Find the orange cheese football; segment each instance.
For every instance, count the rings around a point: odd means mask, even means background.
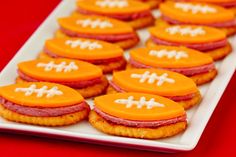
[[[172,136],[184,130],[186,126],[186,114],[183,107],[171,100],[160,96],[148,94],[140,93],[119,93],[115,94],[110,94],[102,96],[96,97],[94,101],[94,109],[90,114],[89,119],[90,123],[97,129],[109,134],[142,138],[149,138],[154,139],[168,136]],[[160,129],[161,130],[165,128],[167,130],[159,134]],[[123,128],[122,135],[119,131],[119,126],[121,130]],[[141,135],[146,129],[145,134]],[[153,134],[150,132],[157,132]],[[180,126],[176,124],[181,124]],[[168,132],[173,132],[169,134]],[[132,132],[132,134],[129,133]]]
[[[18,64],[18,72],[19,76],[16,81],[19,82],[37,82],[44,81],[58,83],[68,86],[75,89],[79,92],[85,97],[89,97],[101,94],[103,93],[107,86],[107,82],[106,77],[102,74],[102,70],[98,67],[89,63],[81,61],[76,60],[62,59],[38,59],[40,60],[35,60],[22,62]],[[94,91],[93,94],[86,94],[86,92],[89,93],[89,91]],[[97,93],[96,88],[98,91]]]
[[[89,111],[89,107],[82,96],[75,90],[66,86],[58,84],[53,83],[41,82],[35,82],[33,83],[21,83],[0,87],[0,115],[7,119],[14,121],[33,124],[39,125],[54,126],[65,125],[72,124],[83,119],[87,116]],[[71,119],[66,118],[71,116]]]
[[[117,44],[123,48],[128,48],[133,46],[137,44],[139,40],[138,36],[137,35],[131,26],[121,21],[114,19],[102,16],[92,15],[92,16],[77,14],[76,16],[64,17],[58,19],[58,22],[60,26],[60,30],[56,32],[56,37],[78,37],[83,38],[96,39],[105,41]],[[125,44],[123,43],[127,42],[130,44]]]
[[[50,39],[46,40],[43,52],[40,54],[39,58],[67,58],[85,61],[97,65],[102,69],[104,73],[109,73],[113,71],[114,70],[118,70],[124,68],[126,63],[125,59],[123,57],[123,51],[119,46],[102,41],[92,39],[76,38],[53,38],[55,39]]]
[[[215,77],[217,72],[212,58],[206,54],[200,52],[195,50],[184,47],[166,46],[156,46],[152,48],[140,48],[131,50],[130,53],[129,67],[134,68],[151,68],[164,69],[180,73],[187,76],[191,78],[198,84],[202,84],[207,82],[211,80]],[[209,75],[208,79],[205,79],[200,82],[199,80]],[[200,79],[195,79],[195,78],[199,78]]]
[[[142,28],[146,26],[150,25],[153,23],[154,19],[151,13],[149,5],[137,1],[129,0],[88,0],[84,1],[78,1],[77,4],[77,12],[81,14],[88,15],[100,15],[109,17],[121,20],[128,23],[131,26],[136,29],[138,28]]]

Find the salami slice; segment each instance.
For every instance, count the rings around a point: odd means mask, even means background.
[[[117,117],[112,116],[102,111],[95,107],[94,106],[94,111],[98,114],[103,118],[108,121],[116,124],[121,125],[132,127],[147,128],[154,128],[162,126],[167,125],[173,124],[178,122],[182,122],[186,121],[186,115],[185,115],[178,117],[170,119],[155,121],[137,121],[124,119]]]
[[[141,63],[136,61],[131,58],[130,59],[129,63],[134,67],[139,68],[156,68],[161,69],[168,70],[180,73],[187,76],[191,76],[203,73],[206,73],[214,69],[215,69],[215,67],[214,63],[209,64],[195,67],[185,68],[170,68],[158,67],[154,67],[147,65]]]
[[[217,41],[206,43],[199,44],[185,43],[180,43],[167,41],[157,38],[153,36],[151,36],[152,41],[157,44],[171,46],[181,46],[179,45],[185,46],[189,48],[195,49],[201,51],[207,51],[216,49],[222,47],[226,46],[227,42],[227,39],[225,39]]]
[[[115,42],[131,39],[136,39],[138,38],[136,34],[136,33],[132,32],[134,33],[120,34],[106,34],[102,35],[92,34],[88,34],[78,33],[65,29],[61,27],[61,31],[71,37],[87,38],[101,40],[111,42]]]
[[[89,108],[86,102],[84,100],[82,103],[73,105],[71,106],[59,107],[51,108],[33,107],[29,107],[16,104],[5,99],[0,97],[0,104],[1,104],[6,108],[14,112],[25,115],[39,117],[50,117],[61,116],[63,115],[72,113],[77,112],[84,110],[84,109],[89,110]]]

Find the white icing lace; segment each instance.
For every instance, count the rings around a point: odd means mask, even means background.
[[[188,54],[184,51],[169,50],[163,49],[161,50],[150,50],[149,53],[150,56],[154,56],[159,58],[166,57],[169,59],[173,58],[177,60],[183,58],[188,58]]]
[[[66,62],[62,62],[59,64],[55,64],[54,61],[50,61],[49,63],[39,63],[35,66],[39,67],[43,67],[45,71],[50,71],[54,69],[55,69],[56,72],[71,72],[73,70],[78,70],[78,66],[73,62],[70,62],[67,66],[67,63]]]
[[[31,86],[27,88],[17,88],[16,87],[15,92],[24,92],[25,94],[25,96],[29,96],[35,93],[36,95],[36,97],[41,97],[45,95],[46,95],[47,98],[54,97],[52,96],[58,95],[62,95],[63,93],[62,91],[58,90],[58,87],[56,86],[54,86],[50,89],[48,89],[48,86],[44,86],[40,88],[37,89],[36,85],[35,84],[31,84],[33,85],[29,85]]]
[[[79,40],[68,40],[64,43],[67,45],[69,45],[72,47],[70,48],[75,48],[79,46],[81,50],[82,49],[89,49],[87,50],[101,49],[102,47],[102,45],[95,41],[85,40],[84,41],[77,39]]]
[[[118,7],[116,8],[123,8],[128,6],[128,2],[125,0],[97,0],[96,3],[97,6],[101,7],[105,8],[104,7],[114,8]]]
[[[86,19],[84,20],[78,20],[77,19],[76,24],[83,26],[82,27],[99,28],[103,29],[105,28],[109,28],[113,27],[113,25],[110,21],[106,20],[97,19],[95,20],[90,19]]]
[[[131,74],[131,78],[136,78],[140,79],[139,82],[142,83],[146,82],[147,80],[147,83],[152,84],[156,82],[157,87],[158,86],[160,86],[165,82],[170,83],[174,83],[175,81],[174,79],[168,78],[168,74],[166,73],[165,73],[160,76],[159,76],[155,73],[151,73],[150,75],[150,71],[147,71],[142,74]]]
[[[132,96],[130,96],[126,99],[116,99],[114,102],[118,104],[125,104],[126,106],[126,108],[130,108],[134,105],[136,105],[137,108],[140,109],[144,106],[146,106],[147,109],[152,109],[154,107],[163,107],[166,105],[156,102],[154,98],[151,98],[151,99],[147,101],[145,97],[139,97],[141,98],[137,101],[133,99],[135,98]]]
[[[193,28],[189,26],[185,27],[175,26],[170,27],[166,28],[166,32],[167,32],[172,35],[180,33],[179,34],[183,35],[181,36],[188,35],[189,35],[193,37],[200,35],[204,35],[206,33],[204,29],[201,27],[199,27]]]
[[[179,3],[175,3],[175,8],[177,8],[183,10],[185,12],[190,12],[194,14],[199,13],[204,13],[202,14],[210,13],[214,13],[218,11],[214,8],[207,5],[195,4],[184,3],[178,2]]]

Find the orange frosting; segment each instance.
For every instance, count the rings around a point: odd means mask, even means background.
[[[98,67],[92,64],[86,62],[74,60],[64,59],[39,59],[37,60],[27,61],[19,63],[18,65],[18,69],[26,75],[35,79],[46,81],[59,82],[68,82],[88,80],[101,77],[102,75],[102,70]],[[71,63],[72,65],[72,66],[71,70],[67,71],[66,71],[65,67],[60,71],[57,71],[56,65],[57,66],[63,63],[61,62],[65,62],[65,66],[68,68]],[[56,66],[48,70],[46,70],[46,66],[51,62]],[[75,67],[73,67],[73,64],[74,64]]]
[[[151,121],[160,120],[164,120],[174,118],[181,116],[185,114],[184,108],[182,106],[171,100],[160,96],[148,94],[140,93],[118,93],[116,94],[112,94],[96,97],[94,101],[96,107],[102,111],[110,115],[121,118],[131,120]],[[133,96],[133,101],[139,101],[141,97],[145,97],[146,101],[148,101],[153,98],[155,102],[158,103],[162,104],[162,106],[152,106],[154,107],[148,109],[146,104],[144,104],[141,108],[137,108],[137,104],[134,102],[130,108],[126,107],[127,103],[117,103],[116,101],[120,99],[126,99],[131,96],[132,98]]]
[[[167,26],[159,26],[151,27],[149,30],[149,31],[154,37],[167,41],[179,43],[196,43],[194,44],[201,43],[206,43],[215,41],[224,40],[226,37],[225,33],[222,31],[218,29],[210,27],[204,26],[185,25],[177,25],[171,26],[165,25]],[[197,34],[194,36],[193,36],[189,34],[184,34],[184,35],[179,32],[174,33],[176,34],[172,34],[167,30],[178,27],[183,30],[184,29],[188,29],[189,27],[192,31],[193,33],[196,29],[200,29],[204,31],[204,33],[202,34]]]
[[[208,55],[195,50],[183,47],[167,46],[157,46],[154,48],[142,48],[134,49],[130,51],[130,55],[132,59],[140,63],[150,66],[160,68],[158,67],[165,68],[187,68],[200,66],[208,64],[213,63],[213,59],[209,56]],[[167,55],[172,53],[174,52],[179,53],[183,53],[183,57],[182,57],[178,59],[174,58],[178,55],[175,56],[169,57]],[[160,57],[161,53],[166,53],[161,56]]]
[[[94,16],[88,15],[83,15],[77,14],[79,15],[75,16],[60,18],[58,20],[59,25],[63,28],[77,33],[86,34],[100,35],[113,34],[120,34],[131,33],[133,32],[133,28],[126,23],[121,21],[106,17],[102,16],[98,16],[92,15]],[[85,20],[89,20],[93,22],[97,20],[99,20],[102,22],[109,23],[107,27],[101,28],[97,25],[94,28],[90,26],[92,25],[82,26],[81,22],[87,21]]]
[[[227,21],[234,20],[234,14],[230,11],[222,7],[216,5],[203,3],[189,2],[178,2],[168,1],[166,2],[161,4],[160,6],[160,10],[162,13],[164,15],[172,19],[177,20],[183,22],[190,23],[188,22],[199,24],[205,24],[218,23]],[[212,12],[202,13],[203,12],[192,13],[192,11],[184,11],[183,9],[175,7],[176,3],[188,4],[193,5],[198,5],[207,6],[214,9],[216,11]]]
[[[75,90],[66,86],[61,85],[59,84],[43,82],[36,82],[34,83],[21,83],[0,87],[0,96],[4,98],[9,101],[10,101],[19,105],[33,107],[60,107],[74,105],[80,103],[84,101],[84,98]],[[32,85],[36,85],[36,89],[39,89],[45,86],[49,87],[45,90],[50,90],[51,88],[56,87],[59,92],[59,94],[52,95],[47,97],[47,94],[45,93],[40,96],[39,95],[37,96],[38,92],[33,92],[32,94],[26,95],[26,92],[20,91],[25,89],[24,88],[28,88]]]
[[[193,80],[185,76],[178,73],[173,72],[165,70],[151,69],[133,69],[131,70],[127,70],[113,73],[113,82],[126,92],[140,92],[152,94],[156,94],[158,95],[170,97],[173,96],[184,96],[189,94],[196,93],[198,90],[196,85],[193,81]],[[134,74],[138,75],[142,75],[146,72],[150,72],[149,73],[150,76],[153,72],[154,73],[159,76],[167,74],[167,78],[173,80],[172,83],[167,82],[169,81],[165,81],[160,85],[156,85],[159,81],[156,79],[151,83],[148,82],[148,78],[147,78],[142,82],[140,82],[140,78],[133,78],[132,75]]]
[[[93,60],[106,59],[120,57],[123,55],[123,51],[119,46],[102,41],[89,39],[77,38],[69,38],[71,39],[63,38],[56,38],[52,39],[46,40],[45,45],[46,50],[47,50],[59,56],[69,58],[85,60]],[[73,44],[75,44],[74,46],[73,48]],[[66,43],[69,42],[70,44]]]
[[[120,5],[120,7],[116,6],[118,5],[111,6],[107,3],[105,5],[103,2],[108,0],[85,0],[83,1],[78,1],[77,4],[78,7],[84,10],[91,11],[96,13],[109,14],[127,14],[141,12],[146,11],[150,9],[148,5],[146,5],[146,4],[131,0],[125,0],[126,5]],[[114,2],[110,2],[113,3],[114,5]],[[109,0],[111,1],[113,0]]]

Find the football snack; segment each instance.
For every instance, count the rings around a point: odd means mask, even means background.
[[[53,83],[39,82],[35,82],[33,83],[21,83],[0,87],[0,115],[7,120],[24,123],[47,126],[60,126],[72,124],[76,123],[86,118],[87,118],[90,109],[82,96],[75,90],[69,87],[62,85]]]
[[[139,93],[118,93],[116,94],[112,94],[96,97],[94,101],[94,109],[90,112],[89,117],[89,123],[97,129],[105,133],[120,136],[149,139],[155,139],[167,137],[175,135],[185,130],[187,126],[186,115],[184,108],[173,101],[163,97],[155,95]]]
[[[225,33],[218,29],[211,27],[204,26],[186,25],[162,25],[154,27],[153,27],[149,29],[149,31],[151,35],[150,39],[146,42],[147,47],[152,47],[157,45],[176,46],[183,46],[201,51],[211,56],[214,60],[218,60],[223,58],[231,52],[232,50],[231,46],[226,37]]]
[[[216,76],[217,72],[212,58],[208,55],[195,50],[183,47],[167,46],[155,46],[157,47],[149,48],[142,48],[134,49],[130,51],[130,59],[127,68],[151,68],[164,69],[180,73],[189,77],[198,85],[200,85],[206,83],[210,81]]]

